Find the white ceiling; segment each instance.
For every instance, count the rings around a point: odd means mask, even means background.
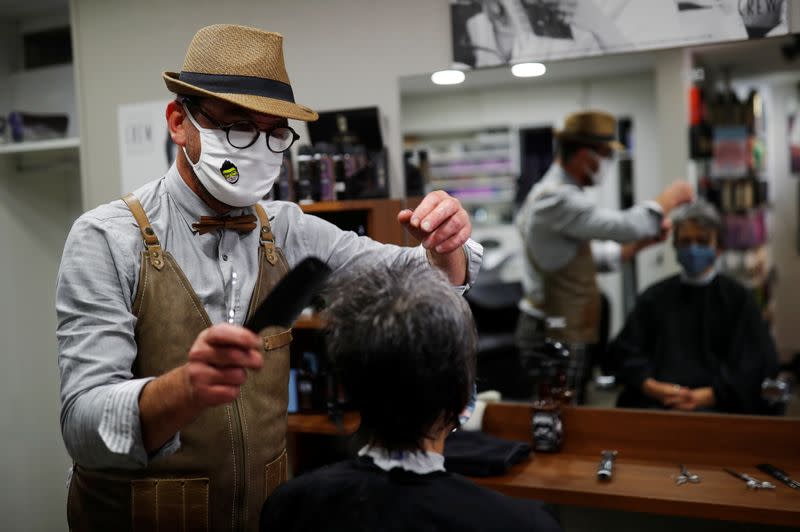
[[[546,63],[547,71],[544,76],[533,78],[517,78],[512,75],[509,66],[467,71],[465,81],[459,85],[445,86],[436,86],[431,82],[429,73],[400,78],[399,85],[403,95],[435,93],[483,89],[488,87],[532,85],[575,79],[591,78],[652,70],[655,62],[653,53],[645,52],[612,55],[574,60],[565,60]]]
[[[399,84],[402,96],[477,90],[491,87],[532,85],[650,71],[654,69],[656,52],[638,52],[572,60],[565,60],[546,63],[547,71],[544,76],[536,78],[517,78],[512,75],[508,66],[467,71],[465,81],[459,85],[437,86],[430,81],[430,73],[422,74],[400,78]],[[792,62],[785,61],[780,48],[794,40],[792,36],[781,37],[698,47],[691,49],[695,65],[702,65],[714,75],[726,70],[735,78],[797,74],[800,69],[800,56]]]

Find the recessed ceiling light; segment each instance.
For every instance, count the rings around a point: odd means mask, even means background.
[[[541,63],[520,63],[512,66],[511,71],[514,76],[519,77],[536,77],[544,75],[546,71],[545,65]]]
[[[461,83],[465,80],[465,76],[464,72],[457,70],[443,70],[435,72],[431,75],[431,80],[434,84],[441,85],[453,85]]]

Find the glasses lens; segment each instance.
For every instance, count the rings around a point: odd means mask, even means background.
[[[294,141],[294,133],[289,127],[280,127],[271,131],[271,132],[268,138],[268,145],[271,150],[275,152],[281,152],[286,150],[291,146]]]
[[[254,143],[259,134],[259,131],[255,123],[250,122],[238,122],[231,125],[228,131],[228,140],[233,147],[240,148],[246,148]]]

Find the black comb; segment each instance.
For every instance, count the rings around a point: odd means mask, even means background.
[[[290,327],[303,311],[320,291],[331,272],[330,268],[320,260],[310,256],[302,261],[282,278],[246,323],[244,327],[256,333],[269,326]]]

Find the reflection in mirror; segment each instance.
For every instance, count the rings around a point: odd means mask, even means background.
[[[442,188],[461,200],[473,217],[473,238],[485,245],[482,273],[467,296],[480,333],[479,388],[497,390],[512,400],[549,400],[572,404],[777,415],[800,415],[796,391],[798,332],[790,325],[797,294],[791,286],[777,285],[777,272],[784,280],[800,274],[792,260],[797,249],[784,249],[795,236],[771,219],[798,220],[798,205],[781,197],[792,190],[791,164],[800,159],[785,142],[800,147],[800,130],[791,119],[800,112],[800,74],[789,58],[797,40],[790,37],[691,49],[682,68],[689,83],[664,83],[664,54],[640,53],[549,63],[544,77],[519,80],[505,68],[468,71],[464,84],[434,87],[428,74],[400,79],[404,147],[409,195]],[[669,91],[688,91],[689,117],[684,131],[659,131]],[[675,155],[665,145],[689,137],[684,185],[660,176],[661,158]],[[603,110],[609,115],[572,115],[585,110]],[[625,146],[621,151],[612,150],[611,135]],[[605,180],[593,181],[608,166]],[[686,207],[689,196],[703,199]],[[600,242],[618,239],[622,246]]]

